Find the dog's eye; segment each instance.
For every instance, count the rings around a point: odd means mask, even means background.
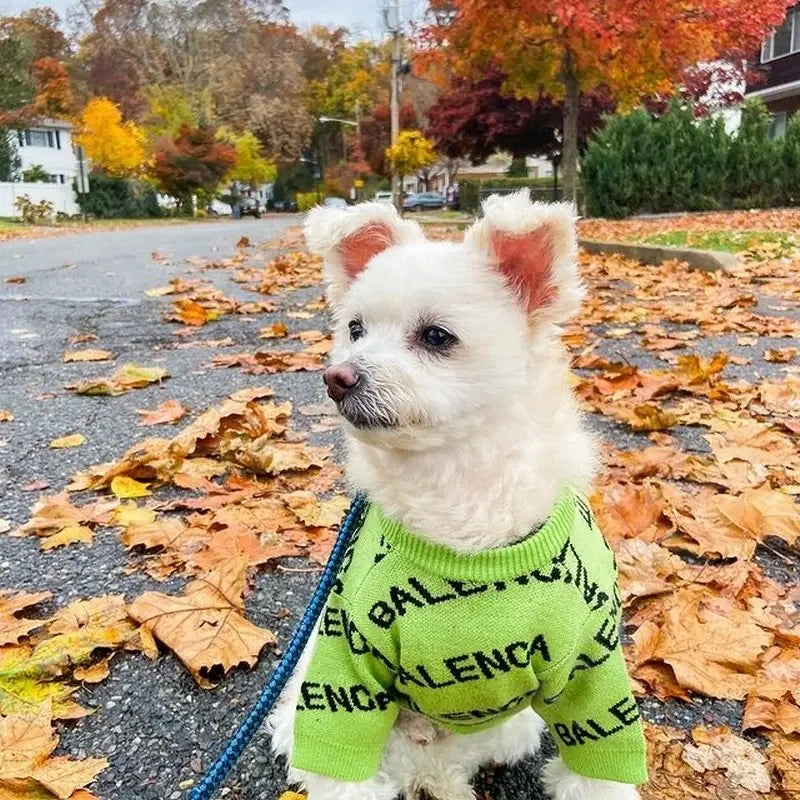
[[[351,341],[355,341],[360,338],[365,334],[365,330],[363,324],[360,320],[354,319],[349,322],[349,326],[350,336]]]
[[[447,330],[437,325],[430,325],[423,328],[420,333],[420,340],[428,348],[441,351],[448,349],[457,342],[457,338]]]

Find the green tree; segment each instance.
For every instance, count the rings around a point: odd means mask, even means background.
[[[740,125],[729,149],[728,158],[727,187],[733,206],[739,208],[768,207],[776,201],[780,194],[782,166],[780,156],[780,144],[769,138],[770,115],[764,103],[758,98],[751,98],[743,104]]]
[[[783,176],[782,201],[790,205],[800,205],[800,114],[794,114],[789,121],[785,136],[782,142],[782,172]]]
[[[8,128],[0,127],[0,181],[11,181],[16,180],[21,164],[21,160],[18,154],[16,144],[16,133]]]

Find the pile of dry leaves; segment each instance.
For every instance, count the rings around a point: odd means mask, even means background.
[[[800,516],[795,498],[800,494],[800,371],[798,367],[800,264],[782,258],[746,262],[731,274],[690,272],[678,263],[649,268],[620,257],[582,255],[580,264],[589,289],[581,317],[563,332],[573,359],[576,395],[587,412],[605,417],[610,436],[634,445],[606,448],[602,474],[591,499],[598,519],[617,555],[626,616],[627,656],[636,693],[661,701],[696,704],[706,697],[740,702],[743,722],[735,728],[704,726],[688,731],[647,724],[652,782],[642,791],[646,800],[793,798],[800,796]],[[173,435],[143,438],[115,461],[80,470],[62,492],[38,501],[29,520],[11,534],[39,537],[42,550],[91,541],[99,529],[111,529],[130,553],[130,567],[159,581],[176,574],[189,578],[181,596],[149,590],[129,603],[117,595],[78,601],[43,620],[25,611],[49,598],[44,594],[0,594],[0,797],[53,797],[91,800],[85,787],[106,764],[101,758],[77,762],[51,755],[56,743],[52,720],[76,718],[87,712],[72,698],[79,684],[103,680],[119,650],[135,650],[155,659],[159,643],[173,651],[203,688],[209,688],[238,663],[253,664],[275,636],[246,620],[244,601],[248,579],[286,556],[304,556],[323,564],[348,500],[335,493],[343,477],[327,449],[313,446],[292,425],[293,408],[265,386],[241,391],[201,413]],[[195,260],[194,269],[228,269],[231,278],[256,293],[276,296],[290,289],[319,285],[320,261],[298,250],[271,260],[243,240],[234,257],[211,263]],[[198,330],[223,316],[257,313],[274,307],[273,300],[241,303],[201,280],[176,278],[150,294],[171,296],[166,314],[187,347]],[[209,366],[237,367],[254,374],[320,369],[330,348],[330,335],[276,323],[260,329],[260,339],[286,341],[287,348],[217,356]],[[117,394],[158,376],[127,366],[77,391]],[[189,411],[175,400],[139,412],[142,426],[177,424]],[[753,382],[735,375],[752,360],[773,365],[769,377]],[[288,317],[308,319],[324,307],[318,298],[293,307]],[[752,356],[733,355],[709,339],[730,336]],[[763,211],[757,227],[786,226],[786,214]],[[330,426],[327,408],[306,406],[299,412],[318,417],[316,431]],[[616,342],[623,340],[642,356],[636,364],[615,354]],[[69,360],[107,360],[109,351],[70,351]],[[753,227],[753,215],[725,215],[727,228]],[[196,343],[216,347],[232,343],[223,339]],[[298,246],[297,232],[281,245]],[[0,421],[14,419],[11,411],[0,411]]]

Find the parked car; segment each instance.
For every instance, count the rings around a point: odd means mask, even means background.
[[[240,199],[239,203],[240,213],[240,217],[251,216],[258,219],[261,215],[262,210],[256,198],[252,197],[245,197]]]
[[[444,196],[438,192],[411,193],[403,200],[403,206],[404,210],[417,211],[421,211],[424,209],[440,209],[445,207],[446,203]]]
[[[339,197],[327,197],[323,202],[323,207],[328,208],[343,209],[347,209],[348,205],[347,201],[343,198]]]
[[[214,216],[228,216],[232,214],[232,209],[230,205],[216,198],[214,198],[209,205],[208,210],[209,215]]]
[[[373,200],[382,203],[392,205],[392,191],[377,191],[374,196]]]
[[[274,211],[279,212],[298,212],[298,207],[296,202],[292,200],[275,200],[273,206]]]

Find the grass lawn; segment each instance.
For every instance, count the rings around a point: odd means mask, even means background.
[[[771,257],[778,257],[789,254],[795,250],[800,242],[792,233],[776,231],[724,231],[663,231],[641,238],[637,237],[638,241],[649,244],[677,247],[689,247],[698,249],[727,251],[736,253],[750,251],[768,251]]]

